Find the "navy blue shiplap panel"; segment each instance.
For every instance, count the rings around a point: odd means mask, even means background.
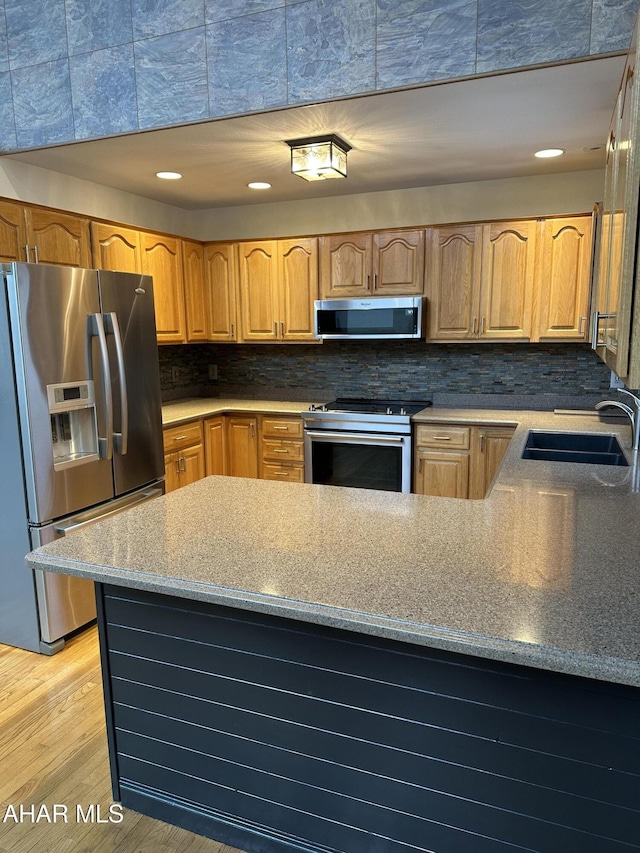
[[[604,853],[640,850],[640,789],[639,690],[475,659],[248,612],[133,591],[107,588],[106,609],[115,732],[123,803],[129,790],[138,800],[147,789],[163,800],[177,798],[207,813],[278,839],[307,839],[311,849],[359,853],[407,851],[498,853],[517,850],[551,853],[593,850]]]

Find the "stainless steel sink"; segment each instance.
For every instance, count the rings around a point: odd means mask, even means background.
[[[522,458],[553,461],[623,466],[629,466],[616,435],[599,433],[548,432],[544,431],[531,430],[528,435]]]

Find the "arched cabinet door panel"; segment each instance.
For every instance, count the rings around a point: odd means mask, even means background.
[[[532,334],[533,291],[535,276],[537,221],[527,221],[494,223],[483,226],[483,245],[479,339],[530,339]]]
[[[239,247],[240,295],[242,326],[242,340],[247,341],[278,340],[279,335],[278,316],[278,293],[276,241],[271,241],[241,243]]]
[[[426,234],[426,250],[427,254],[426,275],[427,314],[428,322],[428,339],[449,341],[464,340],[477,336],[479,324],[479,310],[482,243],[482,226],[472,224],[428,228]]]
[[[205,244],[204,251],[204,263],[208,340],[219,342],[230,342],[238,340],[237,298],[238,287],[237,256],[238,245],[232,243],[220,244]]]
[[[44,208],[26,208],[26,234],[31,256],[29,261],[83,268],[91,268],[91,261],[89,221],[84,218]]]
[[[592,216],[547,219],[542,224],[539,283],[536,297],[537,323],[537,339],[585,340],[588,326],[588,306],[592,253]]]
[[[143,273],[153,276],[157,339],[159,343],[182,343],[186,341],[186,331],[181,240],[178,238],[141,232],[142,269]]]

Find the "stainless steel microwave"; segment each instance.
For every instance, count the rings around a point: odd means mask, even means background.
[[[401,297],[393,298],[374,297],[361,299],[339,299],[314,301],[315,335],[322,339],[347,340],[354,339],[419,339],[424,337],[423,320],[424,297]]]

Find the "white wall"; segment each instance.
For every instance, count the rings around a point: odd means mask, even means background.
[[[604,172],[600,170],[445,185],[311,200],[261,204],[196,211],[190,211],[16,161],[0,159],[0,196],[75,212],[91,217],[106,219],[201,240],[226,240],[288,236],[433,224],[438,223],[589,212],[602,195]]]
[[[194,238],[204,240],[226,240],[261,237],[275,237],[376,229],[453,222],[590,212],[595,202],[601,200],[604,182],[604,171],[595,170],[554,175],[536,176],[371,193],[313,200],[241,206],[193,212],[191,232]]]
[[[93,218],[99,218],[184,236],[194,236],[188,231],[191,227],[191,212],[186,210],[107,187],[102,185],[16,161],[0,158],[0,197],[4,197],[74,212]]]

